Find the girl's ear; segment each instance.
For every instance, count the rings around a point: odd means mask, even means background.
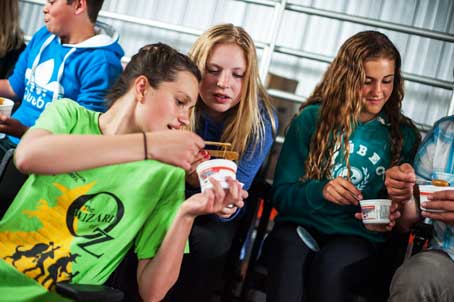
[[[142,76],[137,77],[134,82],[135,88],[136,99],[141,103],[143,103],[145,94],[148,86],[148,80],[145,76],[141,75]]]

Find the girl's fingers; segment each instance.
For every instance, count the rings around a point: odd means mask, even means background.
[[[343,189],[347,191],[358,200],[362,199],[361,192],[361,191],[356,188],[351,182],[341,177],[338,177],[339,183],[343,188]]]
[[[355,213],[354,216],[355,218],[362,221],[362,213]]]
[[[216,204],[217,203],[222,203],[224,202],[225,194],[224,190],[221,185],[217,180],[212,177],[210,177],[209,180],[212,185],[213,185],[213,190]]]

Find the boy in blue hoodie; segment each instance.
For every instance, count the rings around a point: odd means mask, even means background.
[[[113,84],[122,70],[121,61],[124,52],[118,42],[118,35],[113,29],[102,23],[95,23],[104,0],[48,0],[43,9],[45,26],[34,35],[19,59],[11,76],[6,80],[0,80],[0,95],[18,101],[20,105],[11,118],[0,114],[0,132],[7,133],[8,137],[0,140],[0,157],[9,149],[15,147],[26,130],[33,125],[47,105],[53,101],[63,97],[73,99],[86,108],[98,111],[105,111],[103,100],[107,89]]]

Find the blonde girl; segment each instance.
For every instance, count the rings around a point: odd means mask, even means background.
[[[244,189],[249,189],[273,142],[273,134],[276,127],[276,119],[268,96],[261,83],[258,71],[256,50],[252,39],[243,28],[230,24],[221,24],[212,27],[202,34],[193,45],[189,54],[202,72],[202,80],[199,87],[199,97],[195,106],[192,123],[195,132],[207,141],[231,142],[233,150],[239,153],[237,179],[244,184]],[[167,301],[209,301],[216,284],[221,277],[223,266],[238,224],[239,207],[235,205],[231,207],[226,207],[215,216],[205,216],[197,219],[190,236],[190,254],[185,256],[179,279]],[[187,196],[199,191],[199,184],[194,171],[198,164],[207,158],[200,156],[187,176]]]

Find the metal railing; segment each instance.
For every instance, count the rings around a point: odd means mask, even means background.
[[[454,43],[454,35],[426,29],[356,16],[309,7],[302,5],[293,3],[289,3],[285,0],[274,1],[270,0],[234,0],[249,4],[260,5],[274,8],[271,29],[266,42],[256,42],[256,48],[263,49],[263,53],[260,64],[260,74],[262,79],[265,79],[270,67],[273,53],[280,53],[329,64],[334,58],[297,49],[290,48],[278,45],[276,43],[283,15],[287,11],[291,11],[332,19],[385,29],[408,34],[415,35],[446,42]],[[101,11],[100,16],[114,20],[135,24],[196,36],[200,35],[203,31],[183,26],[143,18],[135,17],[113,12]],[[404,78],[409,81],[443,89],[454,90],[454,81],[447,81],[436,78],[423,76],[409,73],[403,73]],[[267,91],[272,96],[291,101],[303,102],[305,97],[281,91],[271,89]],[[454,114],[454,91],[451,96],[448,114]],[[22,2],[40,5],[44,5],[45,1],[41,0],[21,0]],[[419,125],[421,130],[427,129],[430,125]],[[122,60],[125,64],[130,59],[126,57]]]
[[[405,80],[435,87],[450,90],[454,89],[454,82],[451,82],[431,77],[428,77],[410,73],[403,72],[402,74]],[[279,53],[298,57],[311,60],[325,63],[330,64],[333,59],[332,57],[322,55],[318,54],[291,48],[280,46],[276,46],[275,50]]]
[[[288,3],[286,7],[287,10],[301,13],[323,17],[336,20],[350,22],[367,26],[377,27],[403,33],[420,36],[453,43],[454,41],[454,35],[448,34],[441,32],[399,24],[390,22],[367,18],[351,15],[313,8],[298,4]]]

